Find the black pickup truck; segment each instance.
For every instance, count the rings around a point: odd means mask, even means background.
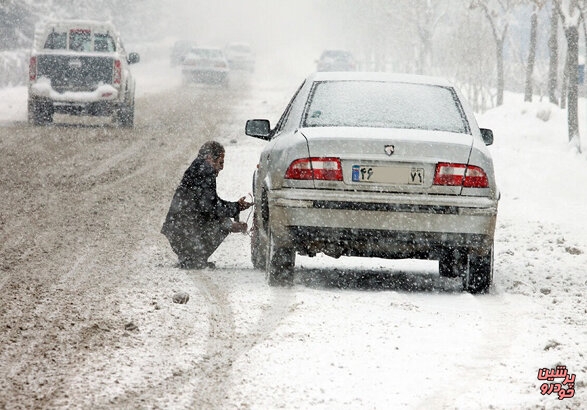
[[[46,24],[37,29],[29,66],[28,107],[29,121],[35,125],[42,125],[52,122],[54,112],[75,115],[111,116],[116,123],[125,127],[132,127],[134,123],[134,107],[135,81],[128,65],[139,62],[139,55],[135,53],[126,53],[118,33],[113,25],[107,22],[80,20],[65,20]]]

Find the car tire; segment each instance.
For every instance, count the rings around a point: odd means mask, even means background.
[[[29,100],[28,105],[28,118],[30,122],[34,125],[39,126],[49,124],[53,122],[53,107],[51,102],[46,102],[33,100]]]
[[[221,86],[224,88],[228,88],[230,87],[230,83],[228,75],[223,75],[221,79]]]
[[[295,260],[295,251],[291,248],[280,247],[276,242],[273,234],[269,228],[269,233],[267,242],[266,261],[266,277],[267,283],[271,286],[292,286],[293,284]]]
[[[465,276],[468,263],[468,255],[466,250],[456,248],[454,249],[447,249],[440,254],[439,265],[439,274],[441,277],[454,278]]]
[[[134,127],[134,104],[130,106],[126,106],[121,109],[118,115],[119,115],[118,121],[119,125],[125,128],[130,128]]]
[[[493,246],[489,249],[490,250],[480,254],[469,254],[469,268],[467,273],[463,278],[463,289],[474,294],[480,294],[487,293],[491,286],[493,278]]]
[[[264,242],[265,242],[261,237],[259,230],[256,213],[254,211],[253,216],[253,220],[251,232],[251,261],[255,269],[266,270],[266,254],[265,254],[267,246]]]
[[[132,128],[134,125],[134,96],[127,98],[124,104],[115,111],[115,120],[117,124],[123,127],[128,128]]]

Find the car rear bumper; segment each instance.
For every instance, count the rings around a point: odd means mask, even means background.
[[[194,81],[223,81],[227,78],[228,74],[228,70],[214,69],[188,69],[184,68],[182,71],[183,75]]]
[[[246,60],[228,60],[230,69],[239,70],[251,70],[253,69],[255,65],[254,61]]]
[[[372,242],[372,247],[388,248],[394,246],[398,249],[400,243],[408,244],[412,252],[424,248],[431,249],[439,247],[458,246],[471,246],[493,241],[497,214],[498,201],[483,197],[473,197],[430,195],[405,195],[347,191],[343,192],[291,189],[270,192],[268,200],[271,228],[276,237],[285,245],[299,244],[313,240],[324,243],[329,242],[341,244],[347,243],[349,248],[357,247],[356,243],[365,242]],[[388,245],[376,244],[383,240],[388,241]]]
[[[112,114],[116,109],[120,107],[120,103],[117,101],[99,101],[91,102],[85,101],[81,102],[75,101],[55,101],[45,98],[33,98],[29,98],[29,104],[42,104],[49,108],[50,111],[54,113],[60,113],[74,115],[108,116]]]
[[[97,103],[118,102],[121,96],[118,89],[111,85],[105,84],[99,86],[93,90],[70,90],[61,92],[53,89],[47,81],[42,81],[30,85],[29,90],[29,98],[34,99],[49,101],[63,105],[83,105],[91,103]]]

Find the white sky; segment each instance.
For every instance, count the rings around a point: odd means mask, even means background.
[[[231,41],[249,41],[255,49],[267,51],[277,49],[282,52],[296,53],[310,50],[317,55],[327,44],[340,43],[340,32],[336,29],[341,23],[326,13],[317,9],[316,3],[311,0],[286,1],[254,0],[241,1],[236,0],[224,0],[219,2],[199,1],[177,2],[169,12],[170,26],[170,33],[182,37],[189,37],[204,45],[223,45]]]

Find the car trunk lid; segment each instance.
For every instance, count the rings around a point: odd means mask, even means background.
[[[59,54],[42,54],[37,56],[37,74],[38,78],[45,77],[50,79],[52,88],[56,91],[61,93],[69,91],[94,91],[102,84],[112,84],[113,80],[114,61],[113,57],[101,55],[75,54],[70,54],[63,53]]]
[[[459,195],[462,188],[458,186],[433,185],[437,163],[450,163],[467,164],[473,144],[473,137],[469,134],[439,131],[404,129],[347,127],[314,127],[301,129],[302,134],[306,137],[309,155],[313,158],[340,158],[343,174],[343,181],[314,181],[315,188],[381,192],[443,194]]]

